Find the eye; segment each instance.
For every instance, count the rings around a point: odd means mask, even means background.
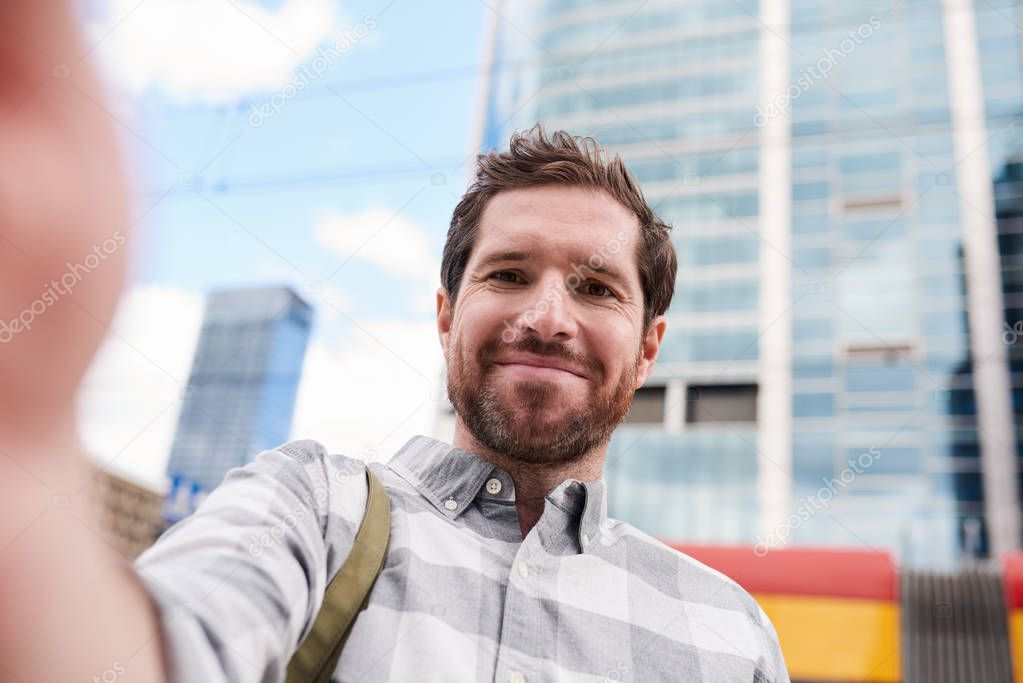
[[[515,284],[522,279],[519,274],[512,271],[496,271],[490,274],[489,278],[494,279],[511,284]]]
[[[616,293],[606,285],[597,281],[589,281],[580,286],[578,289],[584,293],[593,296],[601,298],[612,297],[616,296]]]

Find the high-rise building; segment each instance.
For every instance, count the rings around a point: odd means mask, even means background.
[[[209,297],[168,466],[171,489],[168,495],[167,517],[172,521],[190,512],[203,496],[218,485],[228,470],[246,464],[261,451],[282,444],[289,437],[296,396],[312,322],[312,308],[287,287],[213,292]]]
[[[657,212],[671,224],[679,258],[677,287],[656,372],[636,398],[631,416],[613,438],[605,466],[611,513],[661,537],[697,542],[841,544],[893,549],[907,566],[949,566],[968,556],[998,555],[1020,543],[1017,418],[1023,410],[1023,325],[1018,246],[1023,237],[1018,203],[995,195],[995,177],[1009,194],[1020,189],[1018,166],[1009,162],[1020,146],[1023,85],[1020,0],[892,0],[837,3],[827,0],[508,0],[494,6],[487,70],[479,102],[478,137],[485,147],[504,147],[512,131],[535,123],[595,137],[624,158]]]

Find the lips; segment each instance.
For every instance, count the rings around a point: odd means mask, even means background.
[[[584,371],[569,363],[559,359],[531,354],[510,354],[494,361],[496,365],[518,365],[562,371],[585,379],[589,379]]]

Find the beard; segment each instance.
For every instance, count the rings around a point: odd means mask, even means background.
[[[624,420],[633,400],[641,348],[633,364],[628,365],[614,384],[602,389],[607,374],[600,362],[571,353],[560,344],[546,344],[533,337],[527,337],[507,349],[570,361],[588,371],[589,395],[582,399],[582,405],[564,411],[564,388],[555,382],[528,380],[509,382],[496,379],[497,366],[493,361],[504,344],[496,339],[483,344],[474,360],[467,356],[461,343],[456,343],[448,360],[447,390],[454,409],[468,430],[482,446],[520,462],[534,464],[568,464],[582,459],[586,454],[608,442],[615,428]]]

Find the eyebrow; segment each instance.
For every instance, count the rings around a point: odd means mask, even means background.
[[[529,261],[533,258],[533,253],[529,251],[517,250],[504,250],[506,251],[495,252],[482,258],[477,267],[483,269],[501,263]],[[579,259],[574,262],[581,264],[579,265],[589,271],[605,275],[624,284],[626,280],[618,269],[608,266],[605,262],[600,268],[593,268],[586,259]]]

